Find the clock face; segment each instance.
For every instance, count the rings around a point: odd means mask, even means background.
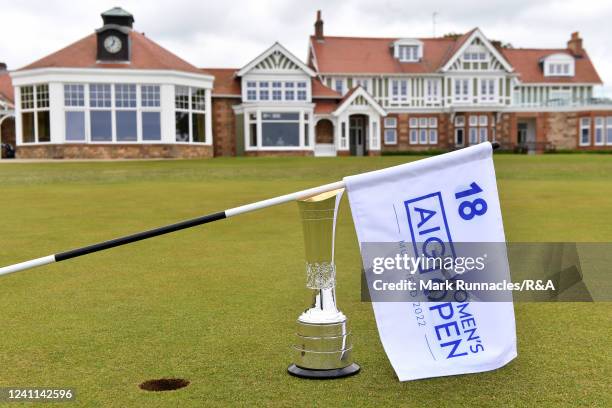
[[[111,35],[107,37],[106,37],[104,41],[104,47],[109,53],[114,54],[118,53],[122,48],[122,42],[117,36]]]

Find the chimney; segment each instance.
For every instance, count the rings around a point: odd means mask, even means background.
[[[3,62],[0,62],[0,73],[3,72],[7,71],[7,64]]]
[[[567,48],[571,51],[573,55],[577,57],[581,57],[584,56],[584,52],[582,40],[579,35],[579,32],[573,32],[570,39],[567,44]]]
[[[317,18],[314,24],[315,32],[315,37],[318,41],[322,41],[324,40],[323,21],[321,18],[321,10],[317,10]]]

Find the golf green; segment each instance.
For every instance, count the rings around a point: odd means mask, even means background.
[[[287,376],[295,319],[309,303],[304,274],[302,233],[296,204],[288,204],[21,273],[0,277],[1,342],[0,359],[0,387],[74,387],[77,406],[91,407],[312,406],[560,406],[611,406],[612,354],[610,344],[612,307],[611,303],[516,303],[519,358],[494,372],[399,383],[381,347],[370,304],[360,301],[360,256],[347,201],[341,207],[336,250],[338,272],[337,299],[353,330],[355,359],[363,366],[360,375],[341,380],[309,381]],[[240,158],[187,161],[80,162],[0,164],[0,265],[9,264],[337,180],[348,175],[419,159],[419,156],[360,158]],[[511,241],[612,241],[612,155],[558,155],[534,156],[497,155],[495,161],[507,240]],[[190,386],[171,392],[146,392],[137,387],[142,381],[172,376],[190,381]]]

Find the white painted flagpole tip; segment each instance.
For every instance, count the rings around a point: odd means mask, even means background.
[[[34,259],[27,261],[4,267],[0,268],[0,275],[4,275],[36,267],[45,265],[56,262],[54,255],[50,255],[43,257]]]

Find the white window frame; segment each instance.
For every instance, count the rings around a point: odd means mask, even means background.
[[[372,91],[370,78],[358,77],[353,77],[352,83],[353,87],[360,85],[366,92],[371,93]]]
[[[384,120],[384,143],[387,145],[397,145],[397,117],[385,117]],[[392,137],[388,136],[392,135]]]
[[[49,112],[50,116],[50,104],[49,83],[38,83],[36,84],[29,84],[20,87],[20,115],[22,121],[23,113],[33,113],[34,124],[33,128],[34,134],[34,141],[30,142],[24,142],[23,133],[23,121],[21,128],[21,133],[19,136],[21,145],[31,145],[51,143],[51,133],[49,136],[49,141],[39,141],[38,116],[38,112]],[[23,88],[32,88],[32,107],[28,108],[24,108],[23,103]],[[46,106],[39,106],[38,89],[40,87],[46,87]],[[48,131],[51,132],[51,127]]]
[[[591,118],[589,117],[581,117],[580,119],[579,134],[579,146],[590,146],[591,144]],[[585,143],[583,140],[583,131],[584,131],[586,130],[587,139],[588,139]]]
[[[479,78],[478,82],[479,90],[479,101],[482,103],[494,103],[498,102],[498,78]]]
[[[245,151],[296,151],[313,150],[316,143],[314,143],[314,119],[313,110],[298,106],[293,107],[284,105],[286,106],[262,106],[246,108],[243,113],[244,121],[244,141]],[[298,127],[299,131],[299,146],[263,146],[263,140],[262,113],[299,113]],[[251,124],[255,124],[257,135],[257,146],[251,146],[251,134],[250,130]],[[341,139],[341,147],[345,148]]]
[[[606,134],[605,130],[606,126],[605,127],[606,118],[600,116],[594,118],[594,145],[599,146],[605,145]],[[598,133],[600,137],[598,141]]]
[[[606,116],[606,128],[605,135],[606,145],[611,146],[612,146],[612,116],[608,116],[607,118]]]
[[[429,78],[425,80],[425,103],[439,103],[441,96],[441,80],[437,78]]]
[[[409,119],[409,144],[433,145],[438,144],[438,118],[430,116],[420,117],[411,116]]]
[[[472,89],[473,85],[473,78],[457,77],[453,78],[452,85],[452,89],[453,101],[456,103],[471,103],[472,99],[473,91]],[[457,93],[457,89],[461,90]],[[456,87],[459,86],[459,88]]]
[[[176,90],[180,86],[175,86],[175,99],[174,104],[175,108],[174,113],[174,128],[176,133],[176,112],[183,112],[188,113],[189,129],[189,141],[176,141],[176,135],[174,137],[174,143],[181,144],[211,145],[212,140],[212,135],[207,133],[206,125],[205,128],[205,139],[203,142],[197,141],[193,141],[194,132],[193,131],[193,114],[204,114],[204,118],[205,122],[211,118],[207,118],[209,114],[206,110],[206,98],[205,101],[204,109],[198,109],[194,108],[193,98],[194,92],[199,90],[204,91],[205,99],[207,90],[205,88],[187,87],[181,87],[188,89],[188,109],[176,107]]]
[[[389,81],[389,91],[390,99],[392,103],[407,103],[410,98],[409,80],[400,78],[391,78]],[[397,92],[395,92],[396,84],[397,86]]]

